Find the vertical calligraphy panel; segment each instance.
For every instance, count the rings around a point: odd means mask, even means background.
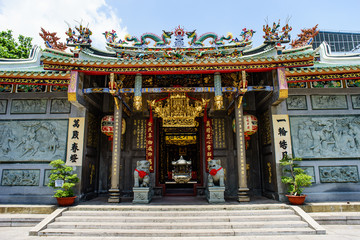
[[[146,130],[146,161],[147,159],[150,163],[150,172],[153,172],[154,170],[154,129],[153,122],[150,120],[147,121]]]
[[[225,123],[224,119],[213,119],[214,140],[214,148],[219,149],[221,149],[226,148],[225,135]]]
[[[272,116],[273,122],[274,143],[276,163],[277,162],[278,162],[282,159],[284,154],[291,155],[292,155],[292,150],[290,134],[290,128],[289,119],[288,115],[274,115]]]
[[[213,159],[213,138],[212,123],[211,119],[207,119],[206,123],[205,124],[205,166],[207,172],[208,170],[208,162]]]
[[[82,165],[84,142],[84,136],[85,118],[81,117],[77,118],[69,118],[68,135],[67,148],[67,152],[66,165],[71,166],[80,166]]]
[[[145,136],[146,120],[142,119],[135,119],[134,122],[134,133],[133,131],[135,141],[134,145],[136,149],[143,149],[146,147]]]

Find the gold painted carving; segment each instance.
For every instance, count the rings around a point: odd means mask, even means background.
[[[203,99],[200,101],[195,101],[195,105],[191,105],[188,98],[185,93],[172,93],[166,101],[165,105],[163,106],[162,102],[156,102],[156,100],[148,101],[148,103],[153,109],[156,114],[163,119],[163,127],[196,127],[198,122],[194,119],[202,113],[205,107],[209,103],[210,99]]]
[[[267,164],[268,168],[268,172],[269,176],[268,183],[271,184],[272,182],[272,169],[271,164],[269,161]]]
[[[136,111],[140,111],[142,108],[142,96],[134,96],[133,100],[133,104],[134,108]]]
[[[194,134],[193,136],[191,135],[185,136],[187,135],[182,135],[178,136],[166,136],[165,138],[166,144],[172,144],[180,146],[183,146],[192,144],[196,144],[197,140],[196,136]]]
[[[76,92],[68,92],[68,101],[72,102],[76,102],[77,101]]]
[[[114,73],[110,73],[110,78],[109,89],[109,93],[113,95],[117,94],[116,93],[116,88],[115,79],[115,75]]]
[[[243,97],[247,91],[247,87],[248,83],[246,79],[246,72],[244,71],[242,71],[242,76],[240,81],[236,84],[234,83],[238,89],[239,95],[240,93],[238,100],[238,108],[242,107],[241,106]]]
[[[220,96],[215,96],[214,99],[214,105],[216,110],[220,110],[223,109],[223,96],[219,95]]]

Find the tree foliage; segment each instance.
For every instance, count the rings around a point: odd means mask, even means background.
[[[285,154],[283,158],[283,159],[280,160],[280,165],[283,166],[283,172],[288,175],[281,176],[281,180],[283,184],[284,183],[288,185],[288,191],[291,195],[300,196],[302,193],[305,187],[311,186],[311,182],[312,178],[311,176],[307,175],[303,169],[299,168],[299,165],[294,162],[299,161],[303,160],[300,158],[292,158]]]
[[[55,160],[49,163],[54,168],[50,171],[51,173],[49,180],[48,186],[54,188],[55,192],[54,197],[58,198],[63,197],[70,197],[74,196],[73,188],[78,181],[79,183],[79,177],[78,179],[77,174],[72,174],[73,168],[70,166],[66,166],[64,162],[64,161],[60,160]],[[62,180],[63,184],[62,187],[58,187],[54,184],[56,180]]]
[[[22,35],[19,35],[17,41],[13,38],[12,30],[9,30],[5,31],[1,31],[0,34],[0,58],[8,58],[15,59],[24,58],[28,58],[30,51],[32,47],[32,38],[30,37],[26,37]]]

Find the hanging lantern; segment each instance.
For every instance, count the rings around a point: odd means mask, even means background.
[[[248,136],[252,135],[256,133],[258,129],[258,121],[256,117],[252,115],[244,115],[244,131],[245,135],[249,135]]]
[[[244,125],[245,143],[245,149],[248,149],[250,144],[249,139],[250,141],[250,135],[252,135],[256,133],[258,129],[258,121],[256,117],[252,115],[244,115]]]
[[[101,129],[102,133],[103,133],[109,137],[109,141],[112,141],[113,137],[114,127],[114,119],[113,115],[106,115],[108,116],[104,116],[101,121]],[[122,135],[125,134],[126,128],[126,122],[124,118],[122,120],[122,126],[121,133]]]
[[[101,121],[101,132],[108,136],[110,141],[112,141],[114,129],[114,116],[112,115],[106,115],[108,116],[104,116]]]

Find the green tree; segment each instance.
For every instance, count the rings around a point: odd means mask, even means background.
[[[8,31],[4,31],[0,32],[0,58],[10,58],[15,59],[24,58],[28,58],[30,51],[32,47],[32,42],[31,44],[32,38],[30,37],[26,37],[22,35],[18,35],[18,41],[15,40],[12,33],[12,30],[6,30]]]

